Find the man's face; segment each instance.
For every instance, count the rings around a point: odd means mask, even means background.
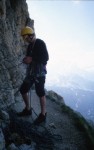
[[[32,42],[32,41],[34,37],[34,35],[23,35],[23,39],[24,41],[29,43]]]
[[[27,42],[28,42],[28,35],[24,35],[22,36],[24,41]]]

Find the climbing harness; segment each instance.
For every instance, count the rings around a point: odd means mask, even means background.
[[[36,126],[28,121],[24,121],[20,119],[18,119],[15,113],[15,112],[12,111],[14,110],[8,110],[10,111],[9,116],[10,114],[10,120],[12,127],[11,129],[9,125],[9,127],[6,132],[4,130],[6,139],[9,138],[9,134],[10,135],[14,132],[16,133],[17,132],[23,136],[23,138],[28,137],[31,141],[31,139],[35,141],[37,145],[37,148],[40,149],[41,149],[41,148],[46,150],[47,149],[54,150],[55,146],[54,143],[59,142],[59,141],[62,142],[62,136],[60,135],[55,134],[51,133],[52,132],[43,125],[42,124],[38,126]],[[31,103],[32,96],[32,92],[31,90],[33,89],[30,89],[29,93],[27,94],[29,94],[30,108],[34,112],[36,116],[38,116],[34,109],[32,108]],[[13,69],[13,68],[22,64],[22,62],[17,65],[10,68],[8,69]],[[20,147],[18,146],[16,147],[20,150]],[[43,129],[41,130],[39,130],[39,127]],[[15,138],[14,141],[11,141],[15,143]],[[31,148],[26,149],[28,150]],[[38,82],[37,79],[36,82]],[[31,147],[32,149],[32,144]]]

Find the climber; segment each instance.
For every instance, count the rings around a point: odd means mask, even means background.
[[[45,42],[43,40],[39,39],[37,39],[34,31],[33,28],[27,26],[23,28],[21,32],[21,35],[24,41],[28,43],[28,47],[26,51],[26,55],[23,60],[23,63],[27,64],[27,67],[26,76],[20,88],[20,92],[23,98],[25,105],[25,109],[24,107],[23,111],[18,113],[18,116],[28,116],[32,114],[32,109],[30,107],[28,93],[33,84],[35,85],[36,94],[37,94],[40,100],[41,111],[38,117],[35,119],[34,124],[39,124],[43,122],[45,122],[46,118],[46,103],[45,90],[44,88],[47,71],[46,68],[47,62],[49,58],[49,57]]]

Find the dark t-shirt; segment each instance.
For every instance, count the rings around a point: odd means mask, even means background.
[[[29,45],[27,49],[27,53],[26,56],[31,56],[32,58],[32,62],[29,67],[29,69],[32,69],[31,74],[34,74],[36,76],[43,76],[47,73],[46,68],[47,61],[49,60],[49,57],[46,45],[43,40],[39,39],[36,39],[35,44],[34,45],[30,44]]]
[[[33,48],[32,44],[29,44],[27,51],[27,56],[31,56],[34,62],[41,63],[45,64],[45,66],[49,58],[48,53],[46,46],[46,45],[43,40],[37,39],[36,40],[36,41]]]

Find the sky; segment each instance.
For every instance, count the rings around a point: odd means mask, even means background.
[[[51,81],[55,82],[57,78],[62,75],[67,76],[74,72],[79,74],[82,73],[85,77],[85,74],[89,73],[90,77],[94,75],[94,1],[86,0],[74,0],[76,1],[70,0],[67,1],[63,0],[26,0],[28,5],[29,14],[31,19],[34,19],[34,25],[37,38],[39,38],[45,41],[49,54],[49,61],[47,67],[48,72],[47,79],[48,79],[50,83]]]

